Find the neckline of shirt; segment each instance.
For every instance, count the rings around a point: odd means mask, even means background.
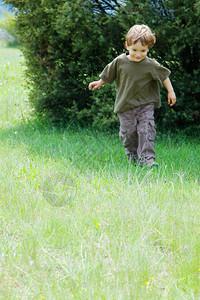
[[[143,59],[138,62],[131,60],[127,57],[129,54],[127,51],[126,53],[123,54],[125,54],[125,58],[132,63],[134,63],[138,64],[142,62],[142,61],[146,61],[147,57],[147,56]]]

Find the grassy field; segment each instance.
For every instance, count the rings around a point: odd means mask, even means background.
[[[149,170],[128,165],[117,133],[108,134],[92,129],[75,129],[71,126],[63,130],[43,125],[29,118],[28,92],[23,85],[23,58],[18,50],[1,48],[0,53],[0,212],[0,299],[117,299],[200,299],[200,176],[200,140],[184,137],[158,134],[156,146],[158,169]]]

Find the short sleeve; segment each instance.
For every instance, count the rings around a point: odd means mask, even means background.
[[[154,60],[153,77],[153,79],[158,81],[161,86],[163,85],[163,81],[168,78],[171,73],[170,70],[165,67],[164,67],[158,63],[158,62]]]
[[[114,59],[112,62],[107,65],[99,76],[102,80],[108,83],[111,83],[116,79],[117,75],[117,59]]]

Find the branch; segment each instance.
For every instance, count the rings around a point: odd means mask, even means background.
[[[99,0],[96,0],[96,3],[102,12],[106,14],[106,12],[100,3]]]
[[[108,5],[107,6],[111,8],[112,10],[116,10],[114,6],[113,6],[108,2],[105,0],[104,1],[104,3]]]
[[[113,0],[114,2],[118,7],[119,9],[121,6],[118,2],[117,0]]]
[[[109,1],[105,0],[96,0],[95,3],[103,13],[107,14],[106,9],[112,10],[116,10],[115,4],[118,8],[120,8],[120,6],[117,0],[111,0],[115,3],[111,4]]]
[[[164,4],[162,0],[159,1],[159,2],[161,6],[162,7],[164,12],[167,17],[169,14],[166,9]]]

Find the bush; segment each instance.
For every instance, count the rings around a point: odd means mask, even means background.
[[[198,63],[199,35],[199,20],[198,16],[199,6],[197,0],[185,0],[145,1],[127,0],[121,1],[67,0],[5,0],[4,2],[11,5],[17,9],[17,28],[27,66],[27,78],[31,90],[30,100],[37,114],[46,117],[55,123],[60,121],[64,124],[76,118],[81,122],[89,122],[94,125],[111,126],[115,123],[117,118],[112,113],[115,94],[113,86],[104,87],[101,91],[92,92],[88,90],[88,83],[98,75],[106,64],[123,51],[124,36],[128,29],[135,23],[144,23],[149,25],[156,34],[157,42],[150,55],[172,70],[171,79],[177,95],[177,104],[171,110],[167,104],[167,98],[166,91],[162,90],[163,105],[156,117],[162,127],[186,127],[194,128],[200,126],[200,108],[199,97],[200,93],[198,81],[199,75]]]
[[[102,65],[108,62],[112,56],[112,50],[107,47],[109,35],[102,35],[103,30],[106,34],[107,19],[102,19],[100,15],[95,18],[93,8],[89,1],[77,0],[63,1],[65,0],[35,1],[30,0],[22,1],[14,1],[10,0],[5,2],[14,6],[18,9],[17,18],[18,34],[23,45],[22,49],[26,62],[28,83],[31,90],[30,96],[30,100],[39,115],[44,115],[55,122],[68,122],[73,116],[68,114],[74,112],[74,102],[79,112],[91,107],[93,101],[88,88],[89,79],[93,74],[97,74],[102,69]]]

